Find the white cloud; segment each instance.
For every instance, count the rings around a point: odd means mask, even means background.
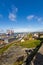
[[[38,22],[42,22],[43,21],[43,17],[39,17],[34,15],[29,15],[28,17],[27,15],[27,20],[32,20],[33,19]]]
[[[34,18],[34,15],[31,15],[27,16],[27,19],[30,20]]]
[[[16,15],[12,13],[9,13],[9,18],[11,21],[15,21],[16,19]]]
[[[8,18],[12,21],[16,21],[17,14],[18,10],[19,9],[14,6],[13,5],[9,13]]]

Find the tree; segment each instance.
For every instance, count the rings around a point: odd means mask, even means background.
[[[32,38],[32,33],[29,33],[29,38]]]

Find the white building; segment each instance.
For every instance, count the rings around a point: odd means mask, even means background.
[[[35,33],[34,36],[34,37],[38,37],[39,35]]]
[[[5,44],[6,43],[9,43],[8,39],[4,39]]]
[[[22,39],[21,42],[24,42],[26,40]]]

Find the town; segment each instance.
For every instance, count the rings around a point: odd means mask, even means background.
[[[39,40],[42,39],[43,40],[43,32],[31,32],[29,33],[29,32],[14,33],[14,31],[13,30],[7,30],[7,32],[5,33],[0,34],[0,58],[1,58],[1,62],[0,63],[3,63],[2,65],[5,63],[5,65],[6,65],[6,63],[9,65],[10,64],[11,65],[13,64],[13,65],[19,65],[19,64],[23,64],[23,59],[25,59],[26,60],[27,54],[30,54],[30,52],[32,52],[34,48],[40,44],[41,41]],[[18,64],[17,61],[16,61],[18,58],[23,56],[22,60],[20,60],[20,62]],[[28,50],[30,51],[28,52]],[[8,56],[8,58],[6,58]],[[14,58],[15,60],[13,60]],[[15,54],[17,54],[15,55]],[[5,59],[3,60],[3,59]],[[2,62],[2,61],[4,61]],[[11,62],[9,63],[9,62]],[[27,51],[26,50],[27,50]],[[26,52],[25,52],[26,51]],[[14,56],[14,57],[13,57]],[[6,58],[6,59],[5,58]],[[9,60],[9,61],[8,60]],[[12,61],[11,61],[12,60]]]

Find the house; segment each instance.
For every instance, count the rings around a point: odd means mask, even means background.
[[[4,44],[4,41],[2,40],[0,40],[0,44]]]
[[[21,42],[24,42],[26,40],[22,39]]]
[[[39,37],[38,33],[36,33],[32,36],[36,37]]]
[[[34,33],[32,37],[33,41],[34,39],[38,39],[39,38],[39,34],[38,33]]]

